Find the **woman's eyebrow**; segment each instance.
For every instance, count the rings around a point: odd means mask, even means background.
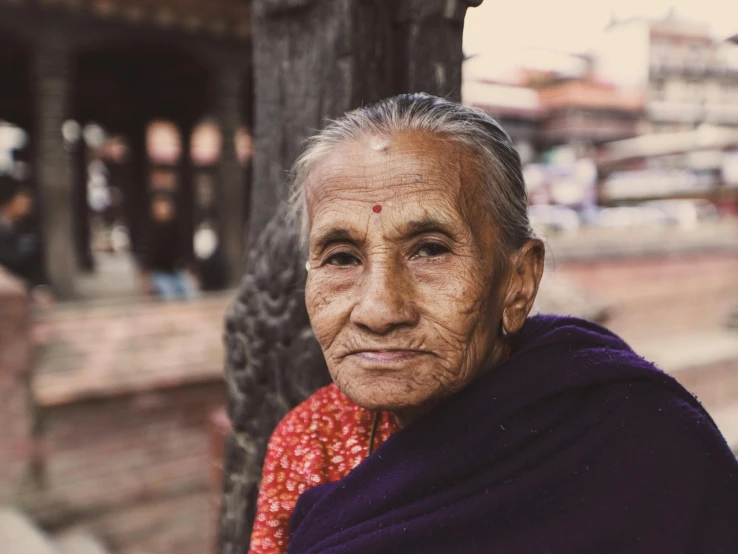
[[[331,244],[338,242],[355,242],[354,234],[349,229],[343,228],[324,227],[316,232],[316,238],[312,241],[312,245],[315,250],[319,252],[323,250]]]
[[[427,217],[419,220],[410,221],[404,224],[402,234],[407,238],[411,238],[425,233],[434,232],[445,234],[452,238],[455,236],[451,225],[450,225],[445,221],[431,217]]]

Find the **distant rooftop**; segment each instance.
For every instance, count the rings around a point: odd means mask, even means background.
[[[576,107],[590,109],[610,109],[637,112],[643,108],[644,100],[643,95],[618,90],[611,85],[588,79],[576,79],[553,84],[540,89],[539,94],[541,104],[544,109],[556,109],[568,107]]]
[[[540,117],[542,111],[538,93],[531,88],[484,82],[472,81],[465,81],[462,86],[462,101],[467,105],[494,111],[497,115],[516,116],[522,116],[532,118]]]

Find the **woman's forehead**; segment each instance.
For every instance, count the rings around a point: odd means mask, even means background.
[[[454,201],[459,197],[468,164],[463,150],[454,144],[427,133],[405,132],[388,137],[366,136],[337,146],[313,168],[305,185],[309,211],[317,208],[319,204],[339,202],[362,202],[373,203],[422,194],[429,201]]]

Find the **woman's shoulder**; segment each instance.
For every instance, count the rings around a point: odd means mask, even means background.
[[[626,446],[625,450],[629,456],[646,453],[653,458],[660,456],[671,461],[671,465],[691,465],[692,469],[728,462],[733,470],[737,469],[734,456],[717,426],[698,400],[684,389],[668,388],[650,383],[634,383],[615,388],[621,406],[615,413],[617,426]]]
[[[335,384],[331,384],[318,390],[288,413],[280,422],[274,432],[274,436],[288,434],[303,433],[308,431],[324,433],[331,430],[350,414],[362,410],[342,393]]]

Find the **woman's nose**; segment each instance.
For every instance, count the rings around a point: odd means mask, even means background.
[[[412,287],[401,269],[391,267],[387,265],[376,265],[365,273],[364,281],[360,287],[360,298],[351,313],[351,322],[376,334],[385,334],[400,326],[411,326],[417,323],[418,315],[411,298],[412,292]]]

